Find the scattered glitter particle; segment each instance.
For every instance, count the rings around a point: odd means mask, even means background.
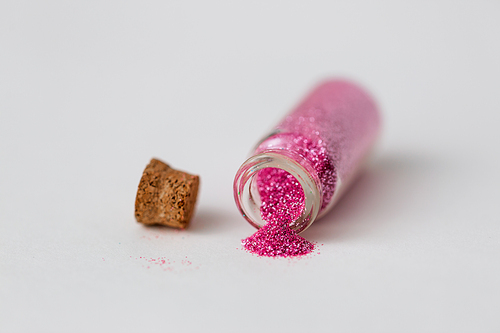
[[[194,267],[192,261],[188,260],[186,255],[185,259],[180,260],[180,263],[165,257],[150,258],[144,257],[134,258],[137,260],[141,259],[146,262],[141,266],[147,269],[152,269],[156,267],[163,271],[167,272],[171,272],[175,271],[179,272],[194,269],[199,269],[200,267],[199,265]]]

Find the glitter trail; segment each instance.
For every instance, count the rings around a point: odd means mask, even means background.
[[[290,174],[284,170],[273,168],[267,168],[260,171],[257,177],[257,184],[261,198],[261,215],[264,220],[268,222],[253,235],[242,241],[243,246],[247,250],[260,256],[274,257],[279,256],[287,257],[304,255],[315,249],[313,244],[297,234],[298,233],[289,227],[290,223],[298,218],[304,208],[304,193],[302,188],[296,179]]]

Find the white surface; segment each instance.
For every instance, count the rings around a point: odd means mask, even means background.
[[[499,136],[500,114],[500,1],[419,3],[354,1],[315,3],[264,2],[260,5],[211,1],[194,3],[138,2],[39,2],[1,1],[0,6],[0,331],[5,332],[300,332],[500,332],[500,215]],[[232,196],[232,178],[255,142],[321,78],[340,75],[360,81],[377,97],[384,114],[384,134],[373,164],[336,208],[303,234],[322,245],[318,254],[299,260],[258,258],[240,250],[240,240],[254,232],[235,209]],[[174,167],[202,175],[202,187],[192,228],[183,232],[165,228],[145,228],[132,217],[136,188],[143,169],[152,156],[166,160]],[[165,257],[172,262],[161,267],[135,257]]]

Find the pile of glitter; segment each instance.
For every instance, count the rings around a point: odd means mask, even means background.
[[[276,257],[278,256],[287,257],[304,255],[315,249],[313,244],[297,234],[297,232],[289,227],[290,223],[298,218],[304,209],[304,193],[302,187],[292,175],[282,169],[272,168],[267,168],[259,171],[256,179],[259,192],[261,199],[261,216],[267,223],[254,234],[246,239],[242,241],[244,248],[249,251],[260,256]]]

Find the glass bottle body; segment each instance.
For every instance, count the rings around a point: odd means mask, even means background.
[[[258,228],[266,223],[262,216],[259,188],[259,180],[265,168],[276,168],[286,171],[294,177],[303,189],[303,206],[302,213],[290,222],[290,227],[299,232],[304,231],[317,219],[331,209],[355,178],[365,161],[377,138],[380,125],[380,116],[374,101],[364,90],[354,84],[344,81],[327,81],[318,86],[291,112],[282,119],[270,134],[258,144],[252,156],[241,166],[236,175],[234,183],[234,194],[236,203],[242,214],[251,224]]]

